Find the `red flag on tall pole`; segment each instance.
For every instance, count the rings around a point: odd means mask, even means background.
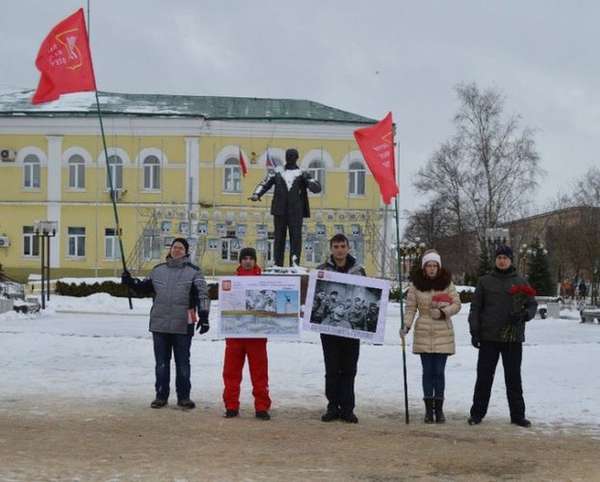
[[[244,157],[240,146],[239,151],[239,160],[241,169],[243,176],[246,176],[248,171],[247,163]]]
[[[32,99],[32,104],[38,104],[58,99],[62,94],[86,91],[96,91],[96,86],[88,40],[83,9],[82,8],[56,25],[43,41],[38,53],[35,64],[41,73],[41,77],[36,91]]]
[[[387,116],[375,125],[358,129],[354,133],[355,139],[371,172],[379,185],[384,204],[390,204],[392,199],[398,194],[399,190],[396,180],[394,146],[394,139],[392,117],[391,111]]]

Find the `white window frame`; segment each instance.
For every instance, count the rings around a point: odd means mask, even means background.
[[[224,162],[223,167],[223,193],[234,193],[236,194],[241,192],[241,168],[239,163],[239,159],[233,158],[229,158]]]
[[[154,155],[149,155],[143,159],[143,187],[144,191],[156,192],[161,190],[161,166],[160,159]]]
[[[366,170],[364,164],[359,161],[354,161],[350,163],[348,171],[348,194],[351,196],[365,196],[366,192]],[[362,192],[358,189],[360,184],[362,184]]]
[[[112,177],[113,187],[115,191],[123,189],[123,168],[124,162],[122,158],[117,154],[111,154],[108,158],[108,162],[105,168],[105,181],[106,191],[110,191],[110,185],[109,180],[108,169],[110,169]]]
[[[238,262],[239,258],[240,242],[237,238],[221,238],[221,260],[227,262]],[[234,249],[232,245],[235,243],[237,243],[239,249]],[[226,257],[223,256],[226,255]]]
[[[77,226],[71,226],[67,228],[67,252],[69,258],[85,258],[85,245],[86,231],[85,227]],[[71,233],[70,231],[77,229],[82,229],[84,233]]]
[[[121,257],[120,246],[116,232],[115,228],[105,228],[105,249],[104,253],[107,260],[119,260]]]
[[[160,236],[156,235],[144,235],[143,246],[143,259],[147,261],[152,260],[160,259],[162,254],[163,249],[163,245]]]
[[[23,185],[24,189],[31,190],[36,190],[36,191],[41,189],[41,161],[39,157],[35,154],[30,153],[26,155],[23,161]]]
[[[85,190],[85,173],[86,163],[84,158],[79,154],[74,154],[69,157],[68,164],[69,178],[68,185],[69,189],[74,190]]]
[[[23,238],[23,256],[29,258],[39,258],[40,254],[40,238],[34,234],[34,230],[33,226],[23,226],[22,232]],[[29,246],[29,250],[27,249]]]
[[[325,162],[319,159],[315,159],[310,162],[308,166],[307,171],[312,177],[320,183],[321,187],[321,192],[312,195],[316,196],[321,195],[325,193],[326,173],[326,166]]]

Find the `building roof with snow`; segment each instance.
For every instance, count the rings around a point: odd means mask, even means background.
[[[308,100],[213,96],[114,93],[108,92],[99,92],[100,106],[104,116],[161,117],[202,118],[208,120],[227,120],[269,122],[319,123],[360,125],[376,123],[373,119]],[[97,115],[95,96],[93,92],[68,94],[55,101],[39,105],[30,104],[33,90],[19,90],[21,91],[0,92],[0,117],[21,117],[25,116],[46,117],[85,117]]]

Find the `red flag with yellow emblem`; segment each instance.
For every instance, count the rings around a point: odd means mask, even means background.
[[[387,116],[375,125],[358,129],[354,132],[354,136],[358,145],[369,168],[379,186],[382,197],[385,204],[390,204],[391,200],[398,194],[399,190],[396,180],[392,115],[390,111]]]
[[[32,99],[32,104],[38,104],[58,99],[62,94],[96,90],[96,85],[83,10],[82,8],[62,21],[54,27],[44,40],[39,50],[35,63],[41,75],[38,87]]]

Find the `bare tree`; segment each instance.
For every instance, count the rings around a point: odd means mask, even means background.
[[[584,206],[595,207],[600,207],[600,168],[596,167],[592,167],[576,182],[572,198],[573,198],[574,203]]]
[[[475,83],[458,85],[456,89],[460,105],[454,120],[456,132],[452,138],[444,142],[432,156],[425,167],[418,171],[414,184],[418,191],[424,194],[433,195],[442,200],[449,215],[448,223],[452,234],[460,234],[466,231],[475,231],[483,245],[486,228],[495,227],[521,214],[535,189],[542,172],[531,129],[519,127],[520,116],[504,116],[504,98],[495,88],[481,91]]]
[[[417,242],[423,242],[429,247],[435,247],[437,240],[446,236],[449,234],[448,223],[448,214],[445,208],[445,202],[438,197],[420,209],[408,213],[408,221],[405,230],[405,238],[410,241]]]

